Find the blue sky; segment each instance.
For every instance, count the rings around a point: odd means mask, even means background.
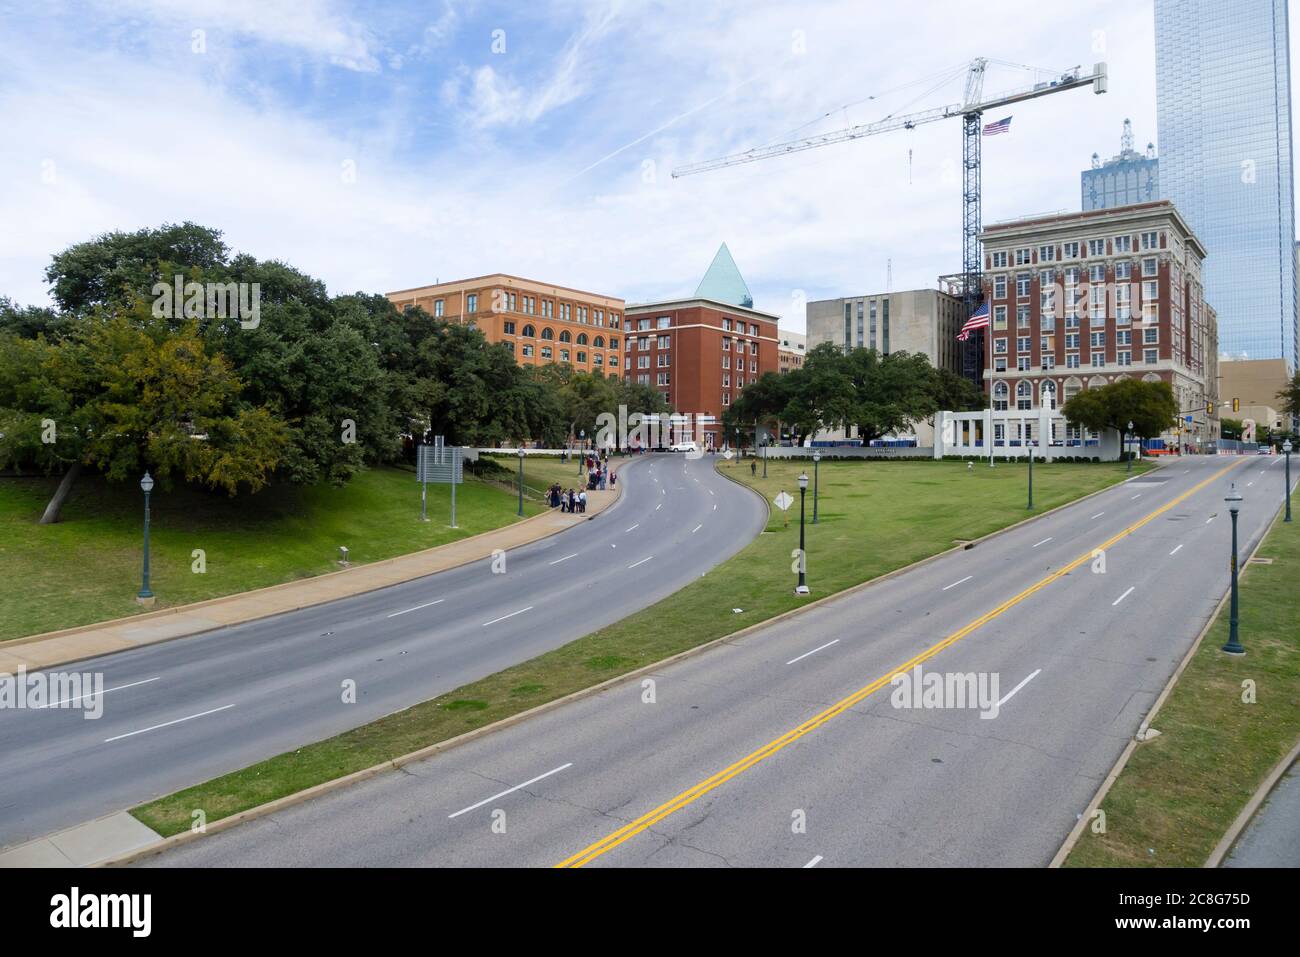
[[[1155,139],[1151,5],[1131,0],[1036,8],[990,0],[973,16],[968,3],[944,0],[884,5],[862,0],[714,2],[710,0],[366,3],[337,0],[114,0],[23,4],[0,2],[0,223],[0,292],[24,302],[46,301],[42,271],[52,252],[101,232],[189,219],[223,229],[233,248],[289,262],[325,280],[332,292],[385,291],[500,270],[635,300],[692,292],[720,242],[727,241],[761,308],[781,315],[799,331],[804,299],[883,290],[890,262],[893,290],[934,285],[936,275],[959,269],[959,128],[954,121],[720,172],[672,180],[673,166],[769,142],[960,100],[962,63],[979,55],[1056,70],[1106,59],[1113,77],[1107,97],[1080,90],[1016,108],[1011,135],[985,141],[985,222],[1079,206],[1078,174],[1093,152],[1116,153],[1122,120],[1131,116],[1139,144]],[[1033,83],[1032,72],[996,66],[985,81],[987,93]]]

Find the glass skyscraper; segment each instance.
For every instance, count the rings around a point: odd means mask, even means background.
[[[1217,311],[1220,353],[1253,359],[1284,358],[1294,371],[1297,360],[1297,303],[1287,0],[1155,0],[1155,20],[1160,193],[1175,203],[1208,251],[1204,266],[1204,298]]]

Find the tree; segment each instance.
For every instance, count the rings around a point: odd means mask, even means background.
[[[54,256],[45,274],[53,296],[62,311],[83,314],[96,307],[123,305],[161,279],[169,280],[174,272],[195,268],[211,271],[226,264],[229,250],[221,239],[220,231],[187,223],[179,225],[165,224],[157,229],[145,228],[130,234],[118,231],[103,234],[92,240],[74,245]]]
[[[1173,425],[1179,410],[1170,385],[1164,382],[1147,382],[1131,379],[1124,379],[1105,386],[1082,391],[1067,401],[1062,410],[1067,420],[1097,432],[1112,428],[1121,434],[1128,432],[1128,422],[1133,422],[1133,434],[1144,439],[1156,436]]]
[[[857,348],[847,355],[847,367],[854,394],[845,420],[856,426],[864,443],[888,434],[895,434],[909,429],[914,423],[930,417],[939,409],[939,380],[927,357],[920,353],[894,352],[882,357],[876,350]]]
[[[1284,415],[1292,418],[1300,416],[1300,371],[1297,371],[1288,384],[1277,393],[1277,398],[1281,400],[1281,409]]]

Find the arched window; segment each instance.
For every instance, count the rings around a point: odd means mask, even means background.
[[[1107,383],[1105,378],[1101,376],[1093,376],[1088,383],[1088,388],[1099,388],[1104,387]]]
[[[594,348],[604,348],[605,343],[604,336],[598,335],[594,337],[592,344]]]
[[[1055,410],[1057,406],[1057,392],[1056,383],[1052,380],[1043,380],[1040,392],[1040,405],[1044,408],[1051,410]]]
[[[1063,399],[1067,403],[1082,390],[1082,382],[1076,377],[1070,377],[1064,382]]]
[[[535,329],[531,324],[528,324],[523,327],[521,335],[528,338],[534,338],[536,334]]]
[[[580,332],[577,337],[576,344],[579,345],[588,345],[588,337],[586,333],[582,333]]]
[[[993,406],[996,411],[1006,411],[1008,407],[1008,388],[1007,383],[1003,381],[995,382],[993,389]]]
[[[1152,373],[1148,373],[1143,376],[1143,382],[1158,382],[1162,381],[1159,375]]]
[[[542,329],[541,338],[544,340],[554,340],[554,331],[548,327]]]
[[[1018,410],[1030,410],[1032,406],[1033,387],[1028,380],[1023,380],[1017,384],[1016,394]]]

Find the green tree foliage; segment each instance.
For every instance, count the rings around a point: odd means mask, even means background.
[[[803,366],[784,375],[768,373],[746,388],[723,416],[729,434],[749,434],[755,419],[768,427],[777,420],[789,427],[798,442],[819,430],[855,426],[865,442],[908,429],[942,409],[979,408],[983,399],[977,388],[951,373],[937,372],[924,355],[899,352],[883,355],[876,350],[859,348],[846,353],[833,343],[824,343],[809,351]]]
[[[1122,434],[1127,431],[1128,423],[1133,422],[1133,434],[1141,438],[1150,438],[1158,435],[1173,424],[1179,412],[1170,384],[1163,382],[1145,382],[1133,379],[1125,379],[1105,386],[1084,390],[1067,401],[1062,410],[1067,420],[1097,433],[1111,428]]]
[[[1287,386],[1277,393],[1277,398],[1281,400],[1281,409],[1285,415],[1291,417],[1300,416],[1300,371],[1297,371]]]

